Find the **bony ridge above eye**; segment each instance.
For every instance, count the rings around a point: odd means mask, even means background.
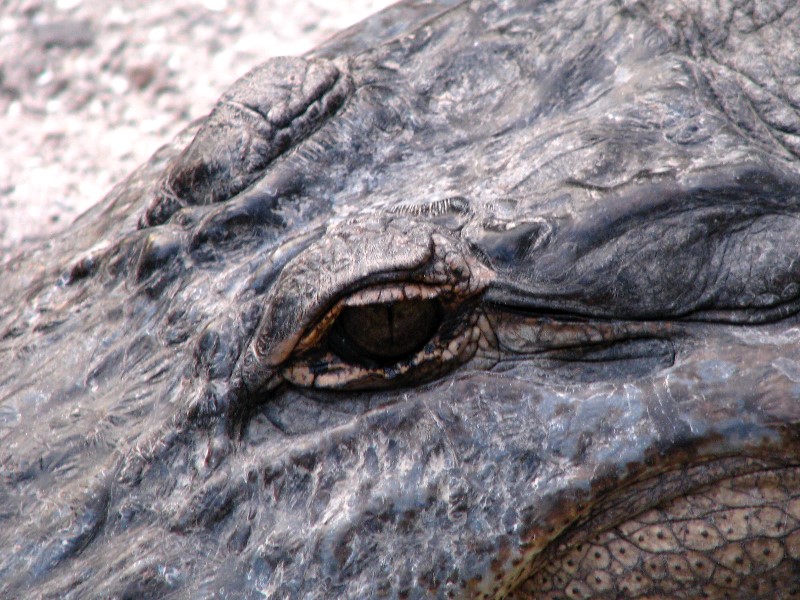
[[[405,216],[379,215],[356,222],[337,225],[286,265],[272,288],[270,301],[247,347],[239,358],[233,383],[244,402],[260,400],[261,394],[285,381],[296,386],[335,389],[373,389],[417,383],[438,377],[473,357],[477,342],[472,339],[480,312],[477,301],[493,280],[494,272],[473,255],[464,241],[423,222]],[[353,238],[360,230],[370,234]]]

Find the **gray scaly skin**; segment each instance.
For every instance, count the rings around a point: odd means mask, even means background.
[[[342,34],[304,58],[272,59],[237,82],[211,113],[158,153],[58,238],[18,259],[3,273],[0,315],[0,597],[56,598],[622,598],[777,598],[800,593],[800,115],[800,10],[794,2],[477,2],[404,2]]]

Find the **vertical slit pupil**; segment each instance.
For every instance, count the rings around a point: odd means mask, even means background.
[[[346,360],[355,360],[364,359],[382,364],[389,364],[410,356],[419,351],[434,336],[442,321],[442,310],[438,301],[430,299],[346,307],[343,309],[333,326],[330,340],[333,351]]]

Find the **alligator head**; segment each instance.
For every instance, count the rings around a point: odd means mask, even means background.
[[[800,220],[798,16],[797,3],[479,1],[400,4],[339,36],[305,58],[270,60],[235,84],[210,114],[157,154],[58,238],[13,262],[3,275],[0,486],[0,587],[5,597],[301,597],[305,598],[440,597],[771,597],[800,591]]]

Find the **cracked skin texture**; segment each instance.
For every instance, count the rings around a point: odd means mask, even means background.
[[[790,598],[800,592],[800,286],[800,227],[798,6],[789,2],[477,2],[402,2],[298,59],[272,59],[237,82],[207,119],[194,123],[60,236],[12,262],[2,276],[0,411],[0,596],[56,598],[471,598]]]

